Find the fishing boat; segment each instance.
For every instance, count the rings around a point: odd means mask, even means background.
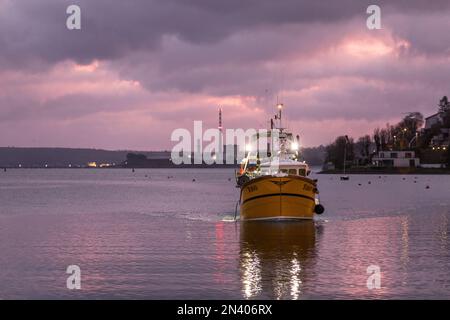
[[[324,212],[324,208],[320,203],[318,195],[317,180],[309,178],[311,171],[306,161],[299,161],[299,136],[294,137],[292,133],[282,127],[282,112],[284,107],[281,103],[276,106],[278,110],[275,120],[271,119],[271,127],[264,138],[267,142],[267,151],[263,157],[261,150],[253,151],[249,149],[241,163],[240,169],[236,174],[237,185],[240,189],[240,220],[275,220],[298,219],[313,219],[315,213],[320,214]],[[262,139],[261,134],[256,134],[255,140]],[[261,145],[254,142],[253,145]]]

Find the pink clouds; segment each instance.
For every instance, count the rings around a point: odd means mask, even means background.
[[[193,120],[204,120],[205,126],[217,127],[217,106],[224,108],[224,126],[231,128],[266,127],[277,96],[285,103],[292,129],[301,133],[305,145],[310,146],[330,142],[337,135],[346,134],[354,136],[371,133],[374,127],[401,117],[403,112],[418,111],[432,113],[439,98],[450,93],[450,40],[448,31],[450,10],[445,1],[427,8],[420,1],[403,4],[382,3],[383,29],[370,31],[365,28],[365,6],[359,1],[345,1],[338,7],[335,2],[325,5],[290,0],[280,5],[274,5],[275,1],[259,1],[257,7],[237,1],[211,3],[200,1],[190,3],[171,0],[166,2],[152,1],[151,11],[148,2],[140,1],[133,8],[123,5],[102,7],[101,2],[81,2],[86,14],[86,29],[76,35],[58,27],[63,18],[58,15],[61,4],[47,2],[46,11],[33,2],[0,2],[3,6],[7,5],[10,14],[0,13],[0,125],[0,145],[88,147],[119,149],[171,149],[170,134],[177,127],[191,128]],[[32,15],[44,18],[34,27],[28,18]],[[118,23],[107,28],[112,17]]]

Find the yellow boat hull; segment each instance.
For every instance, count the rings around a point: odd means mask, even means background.
[[[275,177],[277,176],[263,176],[258,178],[251,180],[242,186],[241,191],[241,201],[240,214],[241,220],[270,220],[293,219],[312,219],[314,215],[315,201],[315,196],[317,192],[316,181],[305,177],[295,176]]]

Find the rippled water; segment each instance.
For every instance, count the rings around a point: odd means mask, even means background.
[[[340,181],[337,176],[318,174],[320,195],[326,211],[321,217],[310,223],[231,222],[238,193],[233,180],[233,170],[223,169],[167,169],[117,170],[23,170],[0,171],[0,298],[69,298],[256,299],[378,298],[450,298],[450,255],[449,250],[450,176],[390,176],[354,175],[347,181]],[[66,289],[66,266],[76,264],[82,269],[81,291]],[[381,289],[367,289],[367,268],[375,264],[381,269]]]

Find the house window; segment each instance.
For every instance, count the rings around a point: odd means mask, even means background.
[[[393,152],[395,153],[391,153],[390,156],[392,158],[397,158],[397,153]]]
[[[405,158],[412,158],[412,154],[410,153],[405,153]]]
[[[380,153],[380,158],[384,158],[384,153]]]

